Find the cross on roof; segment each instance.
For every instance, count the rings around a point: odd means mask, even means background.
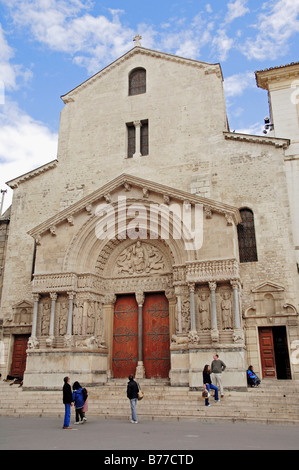
[[[135,44],[135,46],[141,46],[140,40],[142,39],[142,35],[141,37],[138,33],[133,39],[133,40]]]

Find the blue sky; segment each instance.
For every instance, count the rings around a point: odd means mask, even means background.
[[[56,158],[60,111],[64,107],[60,97],[133,47],[133,38],[137,32],[142,36],[142,46],[210,63],[220,63],[223,71],[228,120],[231,130],[254,134],[262,134],[264,116],[269,115],[267,93],[256,87],[254,71],[298,61],[299,27],[299,0],[270,0],[266,2],[255,0],[166,0],[143,2],[135,0],[0,0],[0,189],[8,189],[4,205],[5,209],[11,201],[11,193],[5,182]]]

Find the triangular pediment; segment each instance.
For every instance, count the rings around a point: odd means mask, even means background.
[[[252,288],[252,293],[258,293],[277,292],[281,292],[285,290],[283,286],[280,285],[269,281],[266,281],[261,284],[253,289]]]
[[[25,309],[27,308],[32,309],[33,305],[33,304],[25,300],[21,301],[14,305],[13,306],[12,308],[15,309]]]
[[[56,227],[62,223],[69,223],[79,213],[85,211],[90,216],[94,215],[97,205],[107,203],[115,204],[119,195],[125,196],[128,200],[148,202],[158,197],[166,204],[176,203],[183,204],[188,203],[192,205],[198,204],[202,205],[208,217],[213,213],[217,213],[225,216],[229,225],[233,223],[237,224],[241,222],[240,214],[238,209],[232,206],[218,202],[151,181],[127,174],[122,174],[97,190],[65,209],[28,232],[27,233],[35,238],[50,230],[53,231]]]
[[[75,98],[75,95],[85,88],[91,85],[105,75],[113,70],[121,64],[126,61],[137,55],[144,55],[166,61],[173,61],[185,65],[204,69],[206,74],[215,73],[223,80],[223,77],[221,67],[219,63],[213,64],[186,58],[159,51],[148,49],[140,46],[136,46],[120,57],[106,67],[66,94],[61,96],[64,103],[72,102]]]

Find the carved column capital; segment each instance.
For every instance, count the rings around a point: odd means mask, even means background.
[[[239,291],[240,287],[240,283],[239,281],[235,279],[236,280],[231,280],[230,283],[233,289],[238,289]]]
[[[188,285],[189,290],[190,294],[192,291],[194,294],[195,290],[195,283],[193,282],[189,282]]]
[[[116,295],[113,293],[109,293],[104,295],[103,303],[107,305],[108,304],[115,304],[116,300]]]
[[[141,292],[136,292],[135,295],[138,306],[143,306],[144,300],[145,297],[143,292],[139,291]]]
[[[216,291],[217,283],[213,281],[208,283],[209,285],[209,289],[212,291]]]

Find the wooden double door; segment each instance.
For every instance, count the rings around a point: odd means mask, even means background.
[[[168,301],[164,293],[152,293],[146,294],[142,310],[142,331],[139,327],[140,323],[138,307],[136,300],[135,295],[123,295],[118,297],[115,305],[114,312],[113,345],[112,364],[113,374],[115,378],[127,378],[130,374],[135,375],[138,359],[138,351],[142,350],[142,355],[141,359],[144,365],[146,378],[158,377],[163,378],[168,378],[170,367],[170,347],[169,324],[169,308]]]

